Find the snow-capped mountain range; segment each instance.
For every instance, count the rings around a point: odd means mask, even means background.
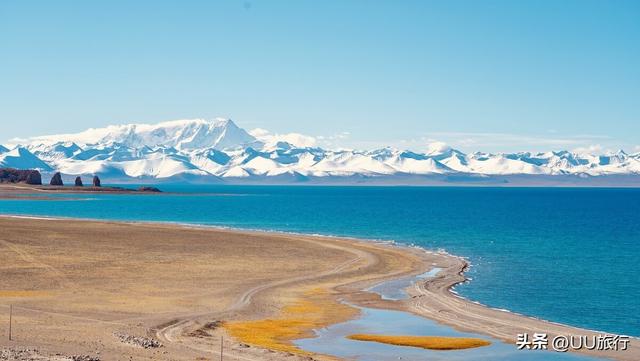
[[[290,137],[252,135],[228,119],[202,120],[204,119],[171,121],[155,124],[130,124],[87,130],[81,133],[33,137],[8,147],[0,145],[0,167],[35,168],[45,173],[59,171],[65,175],[97,175],[116,181],[171,181],[182,180],[211,182],[215,181],[238,182],[309,182],[330,183],[375,182],[405,184],[440,182],[512,182],[517,179],[552,181],[563,179],[575,180],[613,178],[624,179],[625,184],[640,185],[640,153],[630,154],[620,151],[610,154],[592,155],[565,151],[502,153],[465,153],[441,144],[432,144],[427,152],[421,153],[387,147],[374,150],[331,150],[291,143]]]

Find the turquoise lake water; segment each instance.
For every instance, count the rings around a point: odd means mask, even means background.
[[[231,227],[389,240],[436,249],[442,248],[453,254],[468,257],[472,266],[467,274],[473,281],[455,288],[461,295],[487,305],[562,323],[601,331],[640,336],[640,284],[635,273],[640,254],[640,189],[498,188],[364,187],[240,186],[162,185],[161,189],[187,194],[137,195],[72,195],[76,200],[0,200],[0,213],[102,219],[178,222]]]

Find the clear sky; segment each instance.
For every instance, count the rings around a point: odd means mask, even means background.
[[[278,133],[293,132],[340,139],[344,146],[371,147],[385,144],[418,149],[431,140],[441,140],[464,150],[504,151],[573,148],[595,146],[632,151],[640,144],[640,1],[541,0],[531,1],[348,1],[267,0],[173,1],[41,1],[1,0],[0,5],[0,141],[18,137],[67,132],[113,124],[192,118],[232,117],[242,128],[265,128]]]

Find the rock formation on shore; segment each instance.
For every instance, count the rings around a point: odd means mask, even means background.
[[[80,176],[77,176],[75,179],[75,184],[73,184],[77,187],[82,187],[83,185],[83,184],[82,180]]]
[[[62,186],[64,185],[62,179],[61,174],[60,172],[56,172],[53,176],[50,181],[50,185],[55,186]]]
[[[11,168],[0,168],[0,183],[24,183],[32,185],[42,185],[41,175],[39,171],[27,169],[28,170],[22,170]]]
[[[94,187],[100,187],[101,185],[101,183],[99,178],[97,175],[93,177],[92,183]]]
[[[42,185],[42,181],[40,172],[36,170],[29,170],[26,172],[26,176],[24,181],[26,184],[35,185]]]

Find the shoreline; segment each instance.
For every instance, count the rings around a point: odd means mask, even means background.
[[[467,259],[464,257],[451,254],[445,250],[439,251],[430,250],[418,245],[401,243],[394,240],[390,240],[370,238],[363,238],[313,233],[306,233],[291,231],[273,230],[275,229],[247,228],[218,225],[211,225],[194,223],[163,221],[142,221],[130,220],[108,219],[74,217],[54,216],[29,215],[5,213],[0,213],[0,218],[5,217],[22,219],[70,221],[81,221],[130,224],[133,225],[139,224],[177,226],[185,228],[189,228],[207,230],[212,230],[229,231],[241,233],[249,233],[268,234],[290,236],[313,237],[323,239],[342,240],[358,242],[369,242],[382,245],[389,245],[395,247],[421,250],[430,253],[435,253],[453,257],[458,257],[462,259]]]
[[[227,232],[241,235],[300,237],[318,242],[345,242],[352,245],[370,244],[374,248],[389,248],[401,253],[417,255],[423,260],[421,265],[410,270],[336,285],[334,289],[338,290],[345,298],[358,306],[400,310],[412,313],[461,330],[491,336],[511,344],[515,342],[516,332],[506,333],[507,329],[519,328],[519,332],[548,332],[550,336],[561,333],[583,335],[601,334],[605,332],[593,331],[544,320],[510,311],[493,308],[460,296],[452,289],[457,285],[469,280],[463,275],[470,265],[465,258],[440,251],[429,250],[413,245],[407,245],[393,241],[299,233],[274,230],[260,230],[222,226],[160,221],[120,221],[59,217],[50,217],[19,215],[0,215],[0,218],[10,218],[30,220],[51,221],[93,222],[107,224],[122,224],[148,226],[173,227],[180,229],[191,229],[218,232]],[[395,301],[383,300],[365,289],[385,281],[418,275],[434,267],[443,268],[434,278],[419,281],[408,288],[409,299]],[[630,336],[629,350],[622,352],[577,351],[581,354],[611,358],[623,361],[637,360],[640,353],[638,339]],[[280,285],[273,285],[257,291],[268,293],[270,288],[276,288]],[[296,283],[301,280],[289,280],[283,283]],[[455,320],[442,314],[454,315]],[[250,296],[244,304],[248,305],[251,301]],[[425,262],[429,257],[430,265]]]
[[[407,290],[412,299],[404,300],[403,304],[407,311],[430,319],[442,324],[464,331],[479,333],[493,337],[508,343],[515,344],[517,333],[528,333],[530,337],[534,333],[547,333],[550,352],[558,352],[552,350],[551,343],[554,336],[567,336],[571,335],[580,336],[617,335],[603,331],[595,331],[525,315],[508,310],[495,308],[468,299],[456,293],[453,289],[456,285],[466,282],[465,272],[469,265],[463,258],[458,258],[456,264],[452,265],[447,272],[441,272],[433,278],[414,284]],[[640,359],[640,338],[629,336],[629,342],[628,349],[624,351],[574,350],[566,351],[585,355],[625,361],[632,361]],[[521,352],[537,352],[527,350]]]
[[[7,182],[5,183],[0,183],[0,191],[6,190],[10,190],[16,193],[28,193],[28,191],[47,193],[60,193],[64,194],[83,193],[91,194],[96,193],[119,194],[127,194],[131,193],[140,194],[158,194],[163,192],[156,192],[148,190],[141,190],[138,188],[126,188],[118,186],[113,186],[107,185],[101,186],[85,185],[81,186],[69,185],[53,185],[41,184],[11,183]]]

